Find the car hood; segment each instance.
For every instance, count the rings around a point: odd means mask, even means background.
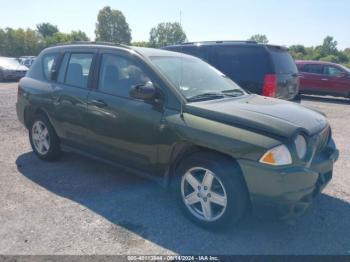
[[[256,95],[242,96],[244,97],[214,100],[191,103],[185,105],[184,112],[210,119],[212,120],[262,132],[266,134],[276,135],[282,137],[291,138],[298,131],[302,131],[309,135],[316,134],[325,128],[328,124],[326,117],[315,111],[295,103],[273,98],[264,97]]]

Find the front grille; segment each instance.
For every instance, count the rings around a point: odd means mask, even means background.
[[[317,150],[318,152],[323,151],[326,147],[331,137],[331,129],[332,128],[328,127],[326,128],[318,134],[316,135],[317,137]]]

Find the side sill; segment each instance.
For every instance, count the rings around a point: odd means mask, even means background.
[[[83,151],[66,145],[61,144],[61,150],[65,152],[69,152],[78,154],[83,156],[112,166],[118,169],[127,173],[148,179],[157,182],[160,186],[164,187],[164,179],[163,177],[159,178],[154,176],[147,172],[139,171],[141,170],[137,169],[120,164],[113,161],[107,160]]]

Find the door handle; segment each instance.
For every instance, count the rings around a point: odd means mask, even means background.
[[[108,104],[107,104],[102,100],[91,100],[90,104],[100,108],[103,108],[108,106]]]
[[[320,80],[324,81],[328,81],[328,79],[324,78]]]

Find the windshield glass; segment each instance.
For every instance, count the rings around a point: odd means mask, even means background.
[[[14,58],[1,58],[0,56],[0,66],[9,67],[16,67],[20,65],[18,61]]]
[[[151,57],[152,62],[155,64],[171,83],[175,85],[186,98],[188,100],[192,100],[192,98],[200,96],[201,100],[221,98],[226,95],[231,94],[231,96],[235,96],[244,95],[245,93],[238,85],[214,68],[200,59],[192,57],[174,57],[160,56],[158,57]]]
[[[350,73],[350,69],[348,67],[341,65],[340,65],[346,72]]]

